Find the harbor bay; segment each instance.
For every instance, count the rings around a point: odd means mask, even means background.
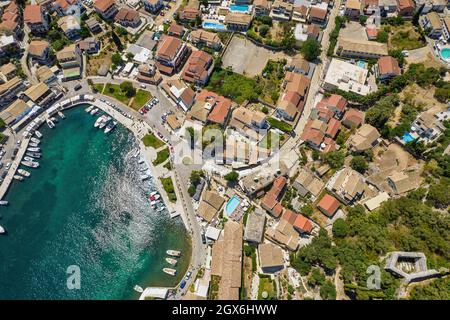
[[[13,181],[5,198],[11,205],[0,208],[1,224],[7,228],[8,234],[0,238],[0,299],[135,299],[140,295],[132,290],[134,285],[175,287],[189,265],[190,245],[186,231],[181,219],[170,219],[167,210],[157,211],[150,206],[148,195],[155,190],[152,179],[141,181],[138,160],[136,154],[138,144],[131,132],[120,125],[107,134],[93,126],[100,114],[93,116],[83,111],[89,105],[82,105],[65,112],[66,119],[60,119],[53,130],[44,125],[40,130],[43,134],[40,145],[42,156],[39,168],[24,168],[32,174],[21,181]],[[163,272],[163,268],[171,267],[165,259],[169,249],[182,251],[176,266],[177,276],[171,276]],[[80,289],[67,288],[68,270],[74,266],[80,269]]]

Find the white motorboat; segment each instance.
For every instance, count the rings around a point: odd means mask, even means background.
[[[34,158],[27,156],[26,155],[23,159],[26,161],[34,161]]]
[[[0,225],[0,234],[5,234],[6,232],[5,228]]]
[[[31,137],[30,139],[33,143],[40,144],[41,140],[37,139],[39,138]]]
[[[55,123],[59,122],[57,121],[59,120],[55,117],[53,117],[49,119]]]
[[[177,260],[172,258],[167,258],[169,257],[165,258],[166,262],[174,266],[177,264]]]
[[[98,129],[103,129],[112,118],[110,116],[106,116],[106,119],[105,117],[104,121],[101,122],[98,127],[100,128]]]
[[[39,167],[39,163],[37,162],[25,161],[21,161],[21,164],[25,166],[33,168],[37,168]]]
[[[42,138],[43,137],[42,133],[41,133],[37,130],[36,129],[34,133],[38,138]]]
[[[144,289],[138,285],[135,285],[134,288],[135,291],[141,293],[145,290]]]
[[[14,175],[13,178],[16,180],[21,181],[25,180],[23,179],[25,178],[20,175]]]
[[[166,253],[167,255],[175,257],[180,257],[181,255],[181,251],[173,250],[167,250]]]
[[[33,158],[41,158],[41,153],[33,152],[26,152],[25,155]]]
[[[9,202],[5,200],[1,200],[0,203],[1,206],[6,206],[10,203]]]
[[[95,115],[99,110],[98,108],[94,108],[90,113],[91,115]]]
[[[84,112],[90,113],[94,107],[95,106],[90,105],[92,106],[90,106],[84,110],[86,111]]]
[[[161,206],[157,208],[156,211],[159,212],[163,211],[165,208],[164,206]]]
[[[18,173],[22,175],[22,176],[29,177],[30,175],[31,174],[27,171],[22,169],[18,169]]]
[[[144,181],[150,178],[150,176],[146,174],[145,175],[141,175],[140,177],[141,181]]]
[[[38,147],[38,144],[31,142],[28,144],[28,146],[33,147]]]
[[[171,268],[165,268],[161,269],[167,274],[172,275],[170,276],[175,276],[176,274],[176,270]]]
[[[117,125],[117,121],[113,121],[109,123],[108,124],[105,129],[104,131],[106,134],[113,130],[116,126]]]
[[[32,152],[40,152],[40,148],[38,147],[29,147],[28,146],[27,151]]]
[[[55,127],[55,126],[54,122],[50,119],[47,119],[46,122],[49,128],[51,128],[51,129]]]
[[[97,128],[98,128],[103,121],[105,121],[105,120],[107,116],[105,115],[103,115],[99,117],[94,124],[94,127]]]
[[[65,119],[65,118],[64,114],[60,111],[56,112],[58,113],[58,115],[61,119]]]

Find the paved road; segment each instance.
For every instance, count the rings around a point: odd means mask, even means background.
[[[22,69],[26,76],[29,81],[34,84],[37,84],[38,82],[35,76],[31,73],[28,62],[28,52],[29,42],[28,44],[29,38],[29,34],[30,30],[29,29],[25,24],[24,29],[24,37],[22,41],[24,51],[20,61]]]

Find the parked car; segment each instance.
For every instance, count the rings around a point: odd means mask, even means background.
[[[186,274],[185,279],[187,282],[189,280],[192,274],[191,270],[190,272],[189,270]]]
[[[146,85],[145,84],[141,84],[140,87],[144,89],[146,88]]]
[[[7,171],[8,169],[9,171],[9,169],[11,166],[11,162],[8,162],[5,167]]]
[[[182,280],[180,284],[180,288],[183,289],[184,289],[184,288],[186,285],[186,281],[184,280]]]
[[[206,237],[204,233],[201,234],[202,238],[202,243],[205,244],[206,244],[207,240],[206,241]]]
[[[74,88],[75,91],[77,91],[81,89],[82,87],[82,85],[81,84],[77,84]]]

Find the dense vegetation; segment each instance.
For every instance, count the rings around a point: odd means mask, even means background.
[[[415,286],[411,291],[410,295],[410,299],[415,300],[450,300],[450,277],[443,278],[437,279],[428,284]]]
[[[313,239],[310,245],[303,247],[292,257],[292,266],[304,275],[309,274],[313,267],[320,267],[328,274],[333,274],[338,264],[342,267],[341,274],[348,294],[359,299],[365,299],[373,297],[392,299],[399,282],[389,273],[382,271],[382,282],[380,291],[366,290],[367,268],[371,265],[383,266],[379,258],[394,250],[425,252],[430,268],[450,267],[450,236],[448,232],[450,225],[450,218],[435,211],[427,204],[423,202],[424,192],[416,191],[404,197],[387,201],[378,210],[367,214],[362,206],[349,207],[347,220],[338,220],[333,228],[334,243],[323,228],[317,237]]]

